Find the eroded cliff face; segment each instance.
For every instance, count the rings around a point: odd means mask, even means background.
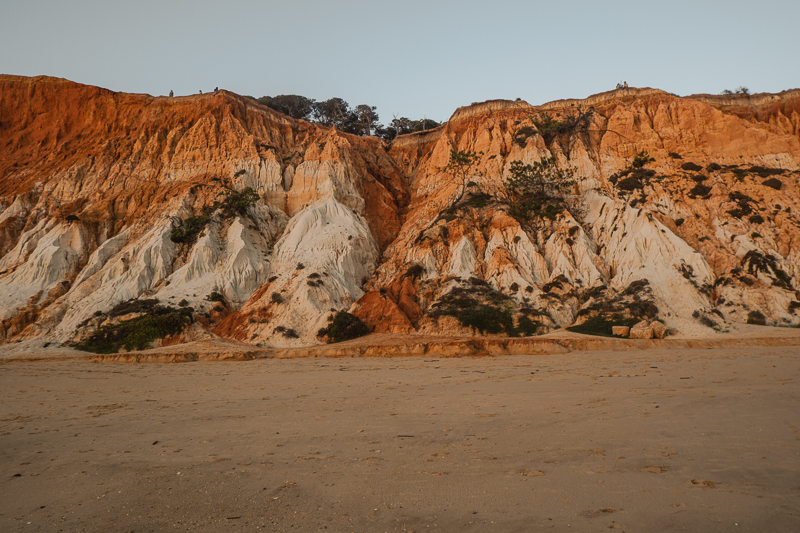
[[[407,187],[378,140],[358,138],[292,120],[244,98],[225,92],[181,98],[161,98],[116,93],[55,79],[1,77],[0,102],[3,119],[0,132],[0,320],[0,337],[6,340],[38,337],[63,343],[106,319],[101,314],[130,299],[157,299],[167,305],[192,306],[204,328],[193,328],[191,335],[213,334],[213,330],[257,342],[313,342],[312,325],[332,309],[345,309],[363,295],[362,285],[377,266],[381,248],[393,241],[401,225],[400,211],[408,198]],[[229,216],[216,208],[230,190],[239,191],[251,187],[261,199],[243,215]],[[175,243],[172,232],[206,213],[208,222],[194,239]],[[305,277],[316,269],[325,280],[311,288]],[[257,309],[261,321],[240,323],[249,309]],[[205,300],[213,291],[224,295],[226,306]],[[298,339],[275,335],[276,328],[297,331]],[[281,303],[269,299],[274,292],[283,296]],[[261,327],[265,316],[270,327]]]
[[[633,89],[533,107],[521,102],[494,101],[458,110],[447,124],[435,130],[397,138],[391,145],[294,120],[226,91],[177,99],[122,94],[55,79],[2,76],[0,86],[0,339],[60,342],[77,339],[111,319],[106,313],[122,302],[148,299],[193,309],[196,323],[173,342],[217,334],[268,347],[312,344],[334,310],[351,310],[375,331],[433,333],[471,331],[454,317],[464,305],[504,310],[517,325],[524,316],[541,331],[578,322],[600,312],[659,319],[682,334],[693,335],[762,313],[767,321],[786,325],[800,323],[800,218],[800,127],[800,91],[718,101],[713,97],[680,98],[652,89]],[[512,161],[532,162],[551,156],[575,173],[576,183],[556,217],[511,216],[503,187]],[[452,149],[482,152],[466,195],[455,205],[460,188],[442,172]],[[581,126],[555,135],[519,134],[545,111],[557,119],[580,114]],[[260,200],[240,214],[222,208],[227,194],[250,187]],[[634,155],[644,150],[655,160],[637,170],[630,167]],[[201,228],[190,238],[175,240],[176,229],[189,231],[194,223]],[[206,300],[215,291],[224,297],[224,304]]]

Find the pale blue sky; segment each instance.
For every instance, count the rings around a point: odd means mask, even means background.
[[[562,98],[584,97],[613,88],[624,79],[632,86],[650,86],[683,95],[705,92],[714,93],[744,85],[754,92],[775,92],[800,86],[800,0],[723,1],[677,0],[666,2],[607,0],[578,1],[460,0],[282,0],[171,0],[126,2],[107,0],[0,0],[0,74],[49,75],[119,91],[179,95],[210,91],[216,86],[250,96],[300,94],[320,100],[338,95],[353,105],[366,103],[377,106],[382,122],[387,123],[393,115],[446,120],[457,107],[488,99],[520,97],[535,105]]]

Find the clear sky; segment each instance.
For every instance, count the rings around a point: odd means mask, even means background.
[[[376,104],[382,122],[390,122],[392,115],[446,120],[457,107],[486,99],[521,98],[535,105],[562,98],[580,98],[615,88],[616,82],[627,81],[631,86],[659,88],[676,94],[715,93],[745,85],[753,92],[773,92],[800,87],[800,0],[673,0],[669,1],[577,0],[323,0],[136,0],[0,0],[0,74],[49,75],[123,92],[184,95],[221,88],[252,96],[300,94],[320,101],[337,95],[352,104]]]

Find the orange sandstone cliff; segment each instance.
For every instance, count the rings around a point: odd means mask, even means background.
[[[122,302],[156,300],[162,304],[193,309],[194,325],[166,343],[213,335],[264,346],[295,346],[319,342],[316,335],[336,310],[350,310],[377,332],[433,334],[473,331],[456,318],[462,313],[499,312],[527,334],[579,323],[596,314],[660,320],[679,334],[694,335],[754,319],[775,324],[800,324],[800,90],[771,95],[679,97],[654,89],[630,89],[532,107],[524,102],[492,101],[459,109],[441,128],[386,141],[349,135],[285,116],[230,92],[173,98],[116,93],[59,79],[0,76],[0,340],[40,344],[75,340],[110,320],[108,313]],[[509,210],[505,186],[512,160],[530,163],[552,155],[560,167],[574,170],[575,183],[553,216],[521,217]],[[460,189],[442,171],[452,150],[473,150],[481,156],[462,201],[453,205]],[[251,187],[259,199],[240,213],[223,210],[225,197]],[[536,130],[544,114],[574,126],[549,133]],[[639,169],[630,163],[643,150],[653,159]],[[200,222],[191,238],[175,239]],[[215,292],[223,297],[219,304],[207,298]]]

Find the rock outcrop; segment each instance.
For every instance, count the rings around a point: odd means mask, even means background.
[[[358,137],[287,117],[230,92],[175,98],[122,94],[57,79],[0,76],[0,339],[48,343],[82,339],[111,310],[130,299],[156,299],[164,305],[191,307],[197,322],[183,338],[218,335],[263,346],[286,347],[316,343],[316,333],[336,310],[351,310],[375,332],[529,335],[582,322],[595,315],[662,323],[689,336],[756,319],[773,324],[800,324],[800,90],[773,95],[680,98],[654,89],[628,89],[538,106],[497,100],[460,109],[441,128],[384,141]],[[505,185],[512,161],[535,162],[547,156],[574,172],[575,184],[552,214],[522,217],[509,208]],[[467,185],[458,183],[442,171],[453,149],[481,154]],[[259,196],[255,203],[238,212],[225,208],[225,197],[249,188]],[[545,112],[558,127],[542,128]],[[634,166],[634,158],[644,151],[650,159]]]

